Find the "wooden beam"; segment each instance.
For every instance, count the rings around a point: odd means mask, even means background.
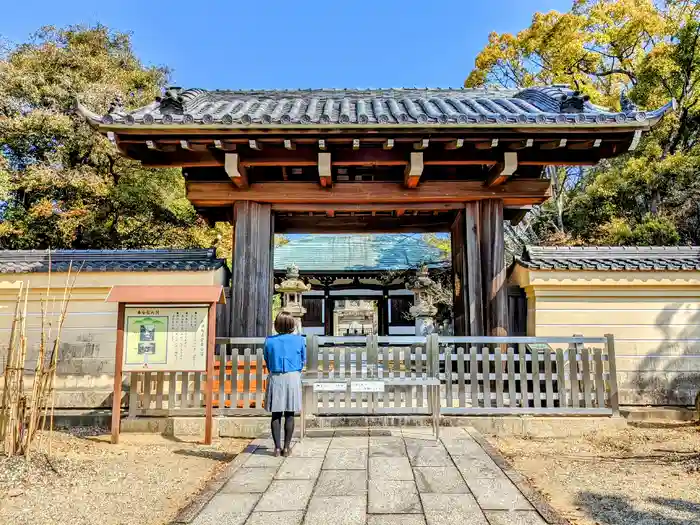
[[[413,146],[415,150],[423,150],[428,148],[429,144],[429,139],[423,139],[419,142],[415,142]]]
[[[489,198],[503,198],[505,206],[517,206],[543,203],[550,195],[550,181],[545,179],[515,179],[493,188],[485,187],[482,181],[461,180],[457,181],[425,181],[416,188],[408,189],[399,183],[387,182],[352,183],[338,183],[329,188],[321,188],[318,183],[286,182],[252,183],[247,190],[240,190],[230,182],[187,182],[187,197],[196,206],[224,206],[243,200],[276,204],[322,204],[328,206],[339,204],[395,204],[397,209],[411,209],[413,204],[429,202],[433,203],[464,202]]]
[[[377,204],[373,203],[359,204],[334,204],[332,210],[334,213],[367,212],[388,212],[395,211],[399,216],[404,214],[408,211],[434,211],[443,212],[462,209],[464,208],[464,202],[420,202],[409,204],[401,203],[402,208],[398,209],[396,204]],[[278,204],[272,204],[272,210],[277,212],[298,213],[314,212],[317,213],[329,213],[329,206],[326,204],[308,204],[310,203],[298,204],[280,203]]]
[[[246,169],[240,165],[240,156],[236,153],[227,153],[225,156],[225,171],[235,186],[239,188],[246,188],[248,184]]]
[[[384,233],[409,232],[413,233],[426,232],[441,232],[448,231],[453,219],[451,214],[446,214],[444,218],[436,217],[429,215],[405,215],[401,217],[383,216],[357,216],[351,217],[345,216],[339,217],[292,215],[275,215],[275,232],[292,234],[303,233],[364,233],[369,232]]]
[[[204,151],[187,151],[180,149],[171,153],[143,149],[145,154],[142,162],[145,167],[203,167],[224,166],[224,157],[220,150],[209,149],[203,144],[196,144],[197,148],[202,147]],[[294,152],[280,148],[269,148],[264,151],[247,150],[241,153],[241,165],[245,167],[256,166],[286,166],[293,167],[316,166],[318,162],[318,150],[312,147],[304,148],[299,147]],[[346,149],[338,149],[333,152],[332,166],[408,166],[410,151],[400,148],[386,150],[378,148],[362,148],[358,150]],[[423,152],[424,166],[439,166],[492,165],[499,161],[501,153],[496,149],[474,150],[463,148],[455,150],[446,150],[442,148],[431,148]],[[594,153],[590,151],[570,151],[574,148],[563,148],[547,151],[532,148],[519,153],[519,164],[524,165],[591,165],[597,163],[606,151],[599,150]]]
[[[458,149],[462,147],[464,143],[464,138],[460,138],[446,143],[445,145],[445,149],[448,150],[454,150]]]
[[[295,144],[289,139],[285,139],[284,142],[284,146],[286,150],[295,150],[296,148]]]
[[[503,161],[499,162],[490,169],[485,185],[488,187],[498,186],[502,184],[511,176],[515,173],[518,165],[518,157],[516,152],[505,152]]]
[[[393,148],[394,146],[394,139],[388,139],[384,142],[383,147],[384,150],[389,150]]]
[[[326,187],[330,187],[332,184],[331,157],[331,152],[318,152],[318,169],[320,181],[321,186]]]
[[[248,142],[250,148],[253,150],[259,151],[262,150],[262,146],[261,145],[258,141],[254,139],[250,139]]]
[[[410,164],[406,167],[404,181],[407,188],[415,188],[418,186],[423,170],[424,165],[423,162],[423,152],[410,152]]]

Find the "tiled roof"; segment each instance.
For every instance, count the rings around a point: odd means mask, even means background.
[[[310,235],[291,240],[289,243],[274,249],[274,270],[284,270],[293,264],[297,265],[301,271],[326,271],[330,272],[347,271],[388,271],[414,268],[422,264],[441,263],[444,257],[439,249],[427,243],[417,236],[396,234],[368,234],[366,235]]]
[[[74,272],[82,267],[81,272],[116,271],[203,271],[219,269],[225,265],[225,260],[216,258],[214,249],[159,249],[155,250],[52,250],[50,259],[52,272],[66,272],[72,262]],[[24,273],[47,272],[49,268],[49,252],[37,250],[0,250],[0,273]]]
[[[527,268],[541,270],[643,271],[694,270],[700,270],[700,247],[544,247],[528,246],[521,257],[516,258],[516,263]]]
[[[507,126],[577,126],[600,127],[620,126],[645,128],[652,125],[673,107],[674,102],[654,111],[641,111],[627,101],[624,112],[612,112],[592,104],[583,96],[562,85],[519,90],[491,89],[395,89],[351,90],[314,89],[286,91],[209,91],[198,89],[169,88],[163,97],[149,105],[134,111],[125,112],[120,102],[113,103],[107,115],[100,116],[79,105],[79,110],[93,123],[104,127],[130,125],[150,126],[206,126],[216,128],[347,126],[365,127],[388,126],[470,127]]]

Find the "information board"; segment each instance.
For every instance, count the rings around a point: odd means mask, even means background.
[[[146,306],[126,306],[124,314],[124,358],[123,371],[205,371],[208,339],[208,306],[199,306],[148,305]]]

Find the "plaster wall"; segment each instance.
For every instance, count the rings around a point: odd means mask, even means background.
[[[551,271],[529,270],[517,265],[510,279],[526,291],[528,306],[528,336],[570,336],[574,334],[595,337],[614,334],[621,404],[683,405],[692,404],[700,386],[700,272],[685,271],[667,272],[633,272]]]
[[[111,406],[116,343],[117,304],[104,302],[112,286],[119,285],[149,286],[156,285],[223,285],[226,277],[224,268],[213,271],[181,272],[88,272],[78,275],[68,309],[60,339],[56,386],[56,408],[93,408]],[[27,304],[27,324],[28,346],[26,368],[34,370],[39,350],[41,334],[41,299],[45,296],[49,280],[48,274],[33,273],[29,274],[0,274],[0,376],[4,373],[6,358],[18,289],[22,282],[31,288]],[[52,273],[50,286],[49,319],[57,326],[59,308],[67,273]],[[0,391],[3,384],[0,380]]]

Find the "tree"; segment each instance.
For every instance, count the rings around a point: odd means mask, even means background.
[[[551,172],[554,198],[539,210],[532,228],[542,242],[558,241],[609,244],[675,244],[681,242],[700,243],[700,209],[696,203],[700,193],[700,147],[697,140],[700,129],[699,87],[700,71],[700,6],[692,0],[575,0],[568,13],[535,13],[531,26],[516,34],[490,34],[488,43],[476,59],[476,66],[465,82],[468,87],[495,83],[509,87],[524,87],[535,84],[564,83],[589,95],[593,101],[604,106],[617,107],[622,93],[643,107],[656,108],[675,98],[678,104],[678,111],[664,119],[660,126],[647,135],[635,152],[573,174],[560,169]],[[562,185],[561,175],[568,177]]]
[[[105,114],[111,105],[122,104],[127,108],[137,108],[153,101],[167,81],[168,69],[143,65],[134,54],[129,35],[113,32],[103,26],[87,27],[74,26],[63,29],[44,27],[27,43],[10,48],[0,56],[0,190],[4,204],[0,225],[0,248],[113,248],[210,246],[217,235],[197,215],[186,197],[183,177],[177,169],[149,169],[120,155],[115,147],[89,127],[74,111],[76,99]]]

